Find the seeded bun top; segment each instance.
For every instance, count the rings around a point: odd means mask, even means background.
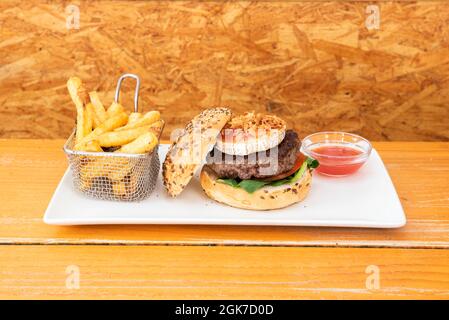
[[[205,110],[195,117],[188,123],[183,131],[171,146],[168,152],[162,167],[162,174],[164,186],[169,194],[173,197],[179,195],[191,179],[195,172],[202,163],[215,144],[219,133],[226,124],[231,118],[231,110],[227,108],[218,107]]]
[[[247,112],[240,116],[234,117],[229,121],[223,129],[220,138],[217,142],[216,148],[224,153],[232,155],[244,156],[249,154],[268,150],[276,146],[284,139],[286,131],[286,122],[277,116],[251,112]]]

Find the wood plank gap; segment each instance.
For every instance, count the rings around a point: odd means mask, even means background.
[[[151,241],[145,240],[139,241],[133,240],[129,241],[115,240],[94,240],[90,239],[85,241],[80,241],[77,239],[21,239],[16,238],[12,239],[0,239],[0,246],[32,246],[36,245],[41,246],[150,246],[177,246],[196,247],[200,246],[211,247],[267,247],[290,248],[345,248],[400,249],[426,249],[449,250],[449,243],[427,242],[422,242],[410,243],[410,241],[402,242],[393,245],[391,242],[374,241],[371,243],[350,241],[339,243],[324,241],[321,243],[313,241],[309,242],[294,242],[290,243],[283,241],[278,242],[262,243],[258,241],[222,241],[211,242],[185,241]]]

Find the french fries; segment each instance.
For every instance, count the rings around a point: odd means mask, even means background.
[[[139,154],[143,153],[150,152],[157,146],[158,140],[156,136],[151,132],[146,132],[141,135],[133,141],[123,146],[115,152],[118,153],[122,153]],[[125,165],[121,165],[109,174],[109,178],[114,181],[120,181],[126,177],[132,170],[133,168],[127,164]]]
[[[133,169],[129,166],[123,166],[118,169],[115,170],[108,175],[108,176],[112,181],[117,182],[118,182],[124,179],[132,170]]]
[[[124,145],[119,149],[115,152],[123,153],[138,154],[142,153],[151,152],[157,144],[158,140],[154,133],[150,132],[147,132],[141,135],[133,141],[129,143]]]
[[[77,149],[75,145],[75,150],[81,151],[94,152],[103,152],[103,150],[100,145],[98,141],[94,140],[92,140],[78,146],[78,148]]]
[[[149,126],[149,131],[150,131],[155,134],[156,137],[158,137],[160,136],[163,129],[164,125],[165,122],[163,120],[159,120]]]
[[[128,188],[127,189],[129,193],[135,193],[138,189],[139,184],[138,179],[139,178],[135,175],[130,175],[129,177],[125,177],[124,180]]]
[[[88,93],[90,94],[89,95],[92,106],[93,109],[99,125],[105,121],[106,121],[107,117],[106,111],[102,103],[99,98],[98,94],[96,91],[92,91]]]
[[[79,170],[79,178],[81,187],[83,190],[87,190],[91,188],[94,183],[94,180],[101,177],[108,178],[108,172],[110,172],[110,166],[109,159],[104,157],[98,157],[82,164]]]
[[[101,125],[102,121],[100,121],[94,110],[92,103],[88,103],[86,106],[86,112],[90,113],[92,118],[92,129],[94,129]]]
[[[150,126],[146,126],[128,130],[108,132],[98,136],[98,141],[101,147],[112,147],[121,146],[126,144],[134,140],[144,133],[149,131]]]
[[[127,157],[118,153],[136,154],[151,153],[158,144],[158,140],[164,125],[164,121],[160,119],[160,113],[156,111],[149,111],[144,114],[137,112],[127,113],[120,103],[114,102],[106,110],[96,91],[87,92],[81,80],[76,77],[71,77],[67,82],[67,87],[71,98],[75,105],[77,114],[76,123],[76,132],[73,150],[96,153],[102,152],[106,154],[112,152],[117,153],[115,157],[98,156],[94,157],[82,156],[78,172],[79,188],[84,191],[104,188],[104,192],[111,193],[118,198],[124,199],[131,193],[137,192],[140,182],[138,175],[134,174],[137,169],[136,159]]]
[[[152,124],[160,119],[160,113],[157,111],[149,111],[139,119],[131,123],[130,124],[129,121],[127,125],[120,128],[116,129],[116,131],[126,130],[135,128]]]
[[[138,178],[134,175],[127,175],[124,177],[119,181],[117,181],[113,182],[113,186],[112,187],[114,195],[120,198],[124,197],[127,193],[130,194],[135,193],[138,189],[139,185],[138,184]]]
[[[115,195],[120,198],[126,195],[126,186],[125,182],[121,181],[113,184],[112,187],[114,195]]]
[[[92,132],[93,124],[93,118],[94,116],[90,107],[90,103],[88,103],[84,111],[84,137],[88,135]]]
[[[128,120],[128,124],[126,125],[131,124],[135,122],[141,118],[142,118],[142,114],[138,112],[134,112],[130,114]]]
[[[113,102],[106,111],[96,91],[87,92],[80,78],[76,77],[71,77],[67,82],[67,87],[72,100],[75,105],[77,113],[77,124],[74,149],[89,152],[103,152],[102,148],[119,147],[120,152],[139,153],[150,152],[158,142],[158,137],[162,130],[164,123],[160,118],[160,113],[157,111],[149,111],[143,115],[137,112],[133,112],[128,115],[120,103]]]
[[[67,82],[67,86],[70,96],[76,107],[77,114],[76,123],[76,143],[79,143],[83,139],[85,131],[84,118],[85,90],[81,80],[77,77],[71,77]]]
[[[125,112],[124,107],[120,104],[116,102],[113,102],[109,108],[107,109],[106,114],[107,112],[107,117],[109,117],[109,118],[121,113],[123,113]]]
[[[88,135],[81,139],[81,141],[75,145],[75,150],[80,150],[80,147],[90,141],[98,139],[99,136],[104,133],[107,132],[111,131],[127,123],[128,119],[128,115],[125,113],[121,113],[117,115],[110,118],[109,118],[93,131]]]

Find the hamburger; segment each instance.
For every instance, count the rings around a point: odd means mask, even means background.
[[[299,152],[301,142],[296,132],[292,130],[288,130],[285,121],[274,115],[260,114],[249,112],[239,116],[232,117],[229,108],[214,108],[205,111],[194,119],[187,125],[185,130],[171,147],[163,166],[163,180],[168,192],[173,196],[179,194],[205,159],[200,175],[201,186],[207,196],[216,201],[235,207],[253,210],[268,210],[282,208],[301,201],[306,197],[311,187],[312,171],[318,164],[316,160],[306,157]],[[192,152],[193,143],[201,144],[202,148]],[[192,154],[202,159],[192,164]],[[199,126],[196,140],[192,129]]]

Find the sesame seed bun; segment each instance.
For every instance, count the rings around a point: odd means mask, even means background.
[[[217,182],[218,177],[214,171],[206,165],[203,168],[200,175],[200,182],[203,189],[207,196],[214,200],[227,205],[239,208],[253,210],[269,210],[283,208],[304,200],[308,194],[311,184],[312,175],[310,170],[306,170],[301,178],[294,183],[277,186],[266,186],[252,193],[250,193],[240,188],[236,188],[229,185]]]
[[[183,131],[171,146],[168,152],[162,167],[162,174],[164,186],[169,194],[174,197],[180,194],[191,179],[195,172],[203,162],[209,152],[216,143],[217,137],[222,129],[231,117],[231,110],[227,108],[213,108],[205,110],[195,117],[188,123]]]

